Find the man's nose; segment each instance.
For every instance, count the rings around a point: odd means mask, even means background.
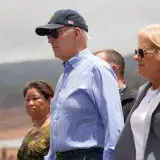
[[[48,43],[53,43],[57,40],[56,39],[52,37],[48,37]]]

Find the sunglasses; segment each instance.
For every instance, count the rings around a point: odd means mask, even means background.
[[[53,29],[49,31],[49,34],[47,35],[48,39],[51,38],[58,39],[60,33],[66,31],[72,30],[76,28],[75,27],[71,27],[69,28],[68,28],[64,30]]]
[[[59,31],[58,33],[57,29],[52,29],[54,30],[50,30],[48,36],[47,34],[48,39],[51,38],[58,39],[59,35]]]
[[[154,53],[152,52],[156,49],[154,49],[150,51],[146,51],[142,49],[135,49],[135,55],[137,55],[137,54],[142,58],[144,58],[144,55],[147,53]]]

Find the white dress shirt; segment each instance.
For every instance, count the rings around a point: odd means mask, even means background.
[[[151,105],[151,103],[156,97],[159,91],[160,90],[153,90],[150,88],[147,93],[146,95],[141,102],[138,107],[133,113],[131,117],[130,123],[131,121],[131,127],[134,139],[135,146],[136,152],[136,160],[143,160],[145,147],[146,147],[146,141],[145,137],[146,133],[144,132],[148,131],[149,133],[149,129],[148,128],[151,126],[146,125],[146,116],[149,111],[151,107],[155,107]],[[146,128],[147,127],[147,130]],[[148,136],[148,133],[147,134]]]

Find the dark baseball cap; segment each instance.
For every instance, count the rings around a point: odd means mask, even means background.
[[[50,32],[50,30],[59,28],[65,26],[71,26],[78,27],[86,31],[87,33],[88,31],[88,27],[83,17],[77,12],[73,10],[69,9],[62,9],[64,10],[59,10],[54,13],[51,18],[49,22],[48,23],[48,24],[41,26],[37,27],[35,31],[38,35],[43,36],[45,36],[49,34]]]

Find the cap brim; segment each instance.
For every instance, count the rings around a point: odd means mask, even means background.
[[[35,30],[36,34],[40,36],[45,36],[49,34],[50,33],[49,30],[54,29],[56,29],[64,26],[65,25],[55,24],[48,24],[46,25],[37,27]]]

